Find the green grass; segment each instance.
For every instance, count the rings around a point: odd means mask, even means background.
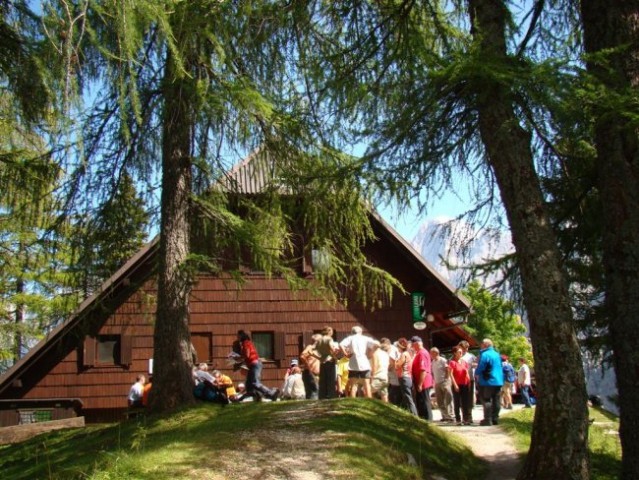
[[[620,477],[621,459],[621,447],[619,438],[617,434],[619,427],[619,422],[617,417],[601,409],[590,408],[590,417],[596,421],[589,427],[589,448],[591,464],[591,478],[601,480],[616,479]],[[500,418],[500,424],[512,437],[518,451],[525,455],[530,447],[534,409],[522,409]]]
[[[156,480],[189,478],[208,479],[260,478],[267,475],[248,460],[248,456],[276,469],[293,455],[304,455],[306,451],[316,449],[324,453],[333,479],[420,479],[440,475],[449,480],[484,477],[488,467],[457,439],[397,408],[379,402],[359,399],[342,399],[319,402],[245,403],[222,408],[217,405],[203,404],[168,415],[155,417],[151,416],[112,425],[88,426],[82,429],[50,432],[18,444],[0,447],[0,470],[7,479],[152,479]],[[415,462],[409,463],[409,453]],[[287,477],[279,470],[281,478]]]

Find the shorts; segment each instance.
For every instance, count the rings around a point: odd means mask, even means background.
[[[349,371],[348,378],[349,376],[349,380],[352,384],[359,385],[364,385],[366,379],[370,379],[370,369],[365,371]]]
[[[381,396],[388,396],[388,392],[389,384],[388,380],[376,378],[374,378],[371,383],[372,391],[379,394]]]

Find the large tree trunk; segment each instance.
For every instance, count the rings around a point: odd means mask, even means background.
[[[622,479],[639,479],[639,349],[637,345],[637,330],[639,322],[639,133],[636,122],[612,107],[617,103],[610,98],[610,103],[595,108],[595,139],[598,156],[598,184],[603,208],[603,254],[606,282],[606,301],[619,395],[620,417],[620,434],[622,449]],[[639,84],[639,2],[627,0],[581,1],[586,53],[592,54],[608,51],[606,66],[592,61],[588,63],[588,70],[609,89],[611,96],[624,96],[634,89],[635,101]]]
[[[175,63],[174,58],[169,48],[165,67],[164,90],[165,107],[163,122],[161,217],[157,310],[154,334],[154,363],[153,386],[150,400],[151,410],[163,411],[194,402],[191,368],[193,363],[189,324],[189,296],[191,288],[190,281],[184,267],[190,250],[190,231],[189,210],[191,190],[191,134],[193,122],[193,87]]]
[[[23,301],[19,301],[15,308],[15,326],[14,343],[15,341],[14,350],[14,364],[18,362],[22,356],[24,335],[23,335],[25,319],[25,311],[26,309]],[[17,297],[19,298],[25,293],[25,284],[24,280],[21,276],[16,283],[16,289]]]
[[[514,111],[511,93],[503,84],[486,79],[477,89],[480,134],[500,189],[502,199],[509,221],[522,278],[524,301],[529,317],[530,331],[535,359],[536,384],[539,396],[535,416],[530,450],[518,480],[555,478],[582,480],[590,478],[587,446],[588,424],[587,398],[581,354],[574,326],[569,294],[561,263],[555,235],[551,227],[532,156],[530,133],[522,128]],[[509,62],[505,40],[508,12],[503,0],[470,0],[469,4],[474,37],[478,40],[483,59],[505,67]]]

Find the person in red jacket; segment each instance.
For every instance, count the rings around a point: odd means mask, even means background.
[[[431,360],[429,352],[424,348],[422,338],[415,336],[411,338],[412,347],[415,352],[412,365],[412,377],[413,383],[416,393],[416,405],[419,417],[429,421],[433,420],[430,392],[433,385],[433,379],[431,367]]]
[[[268,398],[275,402],[278,398],[280,393],[279,389],[271,389],[261,384],[261,374],[263,366],[258,353],[249,335],[242,330],[239,330],[237,336],[240,346],[240,353],[248,370],[246,381],[246,389],[248,394],[253,396],[255,400],[260,400],[264,397]]]

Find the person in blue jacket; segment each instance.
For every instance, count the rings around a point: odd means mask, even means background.
[[[500,408],[500,395],[504,380],[500,354],[493,348],[493,342],[487,338],[482,341],[479,363],[475,372],[479,387],[479,395],[483,405],[484,414],[484,418],[479,424],[483,426],[489,426],[498,424]]]

